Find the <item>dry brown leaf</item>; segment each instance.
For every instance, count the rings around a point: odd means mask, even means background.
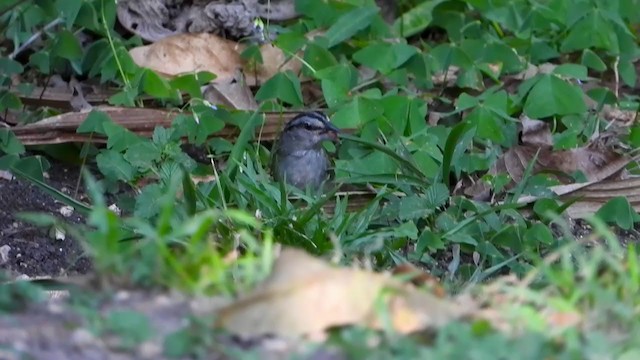
[[[239,70],[231,81],[217,81],[206,86],[203,92],[203,98],[213,104],[221,105],[221,104],[230,108],[240,110],[258,110],[258,105],[253,95],[246,82],[243,74]]]
[[[307,336],[318,339],[328,328],[347,325],[360,325],[378,329],[382,328],[384,319],[379,316],[379,301],[383,300],[387,307],[390,325],[399,332],[406,333],[439,326],[467,314],[472,306],[458,307],[453,302],[442,299],[392,278],[389,274],[373,273],[358,269],[336,268],[299,250],[288,248],[281,253],[269,278],[255,290],[219,311],[216,325],[239,335],[248,337],[271,334],[287,337]]]
[[[260,47],[263,63],[252,66],[241,59],[240,55],[245,49],[245,45],[207,33],[198,33],[196,34],[181,34],[168,37],[149,45],[132,48],[129,52],[133,59],[139,66],[149,68],[165,76],[169,77],[202,71],[208,71],[217,75],[215,82],[230,82],[238,70],[242,70],[246,77],[246,81],[249,86],[259,85],[280,71],[290,70],[298,74],[303,66],[297,58],[286,61],[287,57],[280,49],[270,44],[266,44]]]
[[[548,124],[537,120],[532,120],[525,117],[522,122],[522,133],[521,137],[523,144],[515,146],[506,151],[496,162],[487,173],[494,175],[505,173],[511,177],[509,188],[522,180],[526,169],[531,161],[536,160],[532,169],[532,174],[536,174],[546,172],[554,174],[561,183],[566,184],[571,181],[571,174],[579,171],[583,173],[588,182],[594,182],[613,177],[618,179],[626,177],[625,167],[631,159],[614,151],[610,146],[606,135],[596,139],[586,146],[569,150],[553,151],[551,134]],[[478,182],[465,190],[465,194],[478,198],[485,198],[489,188],[484,182]]]

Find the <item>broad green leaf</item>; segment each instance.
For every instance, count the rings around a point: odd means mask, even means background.
[[[310,70],[311,74],[326,68],[332,67],[337,65],[338,63],[336,59],[332,53],[325,48],[312,43],[307,45],[305,50],[303,59],[308,67],[304,68]]]
[[[458,67],[463,70],[467,70],[473,68],[474,60],[469,57],[460,47],[451,44],[445,43],[434,47],[430,53],[432,57],[435,61],[436,69],[443,72],[450,68],[452,65]]]
[[[61,30],[57,35],[55,44],[53,47],[53,54],[69,60],[79,60],[82,56],[82,49],[78,40],[73,33],[68,30]]]
[[[145,68],[144,72],[145,71],[142,82],[143,90],[147,94],[160,99],[168,98],[174,95],[168,82],[153,71]]]
[[[131,131],[120,125],[114,122],[108,122],[103,124],[105,134],[108,138],[107,143],[107,148],[115,151],[120,152],[124,151],[134,144],[144,140],[141,137]]]
[[[209,137],[209,136],[223,129],[225,125],[224,121],[220,117],[217,110],[207,106],[201,105],[197,105],[192,107],[193,114],[195,127],[194,126],[195,136],[194,140],[195,144],[203,144]]]
[[[38,70],[44,74],[49,74],[50,70],[50,61],[51,61],[49,51],[42,50],[32,54],[29,59],[29,63],[33,66],[37,68]]]
[[[73,25],[84,2],[80,1],[56,0],[56,7],[60,16],[65,20],[65,24],[67,29],[71,30]]]
[[[363,65],[367,66],[384,74],[387,74],[403,64],[410,58],[417,53],[417,49],[415,47],[405,44],[394,44],[382,42],[376,42],[360,50],[353,55],[354,60]]]
[[[450,184],[451,167],[454,156],[457,152],[456,150],[461,143],[460,141],[468,131],[475,127],[471,126],[470,127],[468,122],[461,122],[452,129],[447,138],[443,153],[442,170],[441,177],[442,183],[446,184]]]
[[[137,197],[134,211],[134,215],[145,219],[149,219],[157,215],[160,211],[163,196],[165,193],[165,189],[159,184],[149,184],[143,188],[141,192]]]
[[[354,73],[349,65],[341,64],[326,68],[315,73],[316,78],[321,79],[321,85],[326,102],[329,107],[334,107],[348,99],[349,92],[354,85]]]
[[[446,203],[450,196],[448,187],[444,184],[440,183],[434,183],[428,187],[425,194],[426,196],[426,200],[425,205],[430,209],[434,210]]]
[[[333,123],[340,128],[357,128],[379,116],[383,113],[383,109],[379,102],[359,96],[344,106],[333,115]]]
[[[594,214],[606,222],[615,224],[625,230],[633,229],[635,223],[640,220],[640,216],[633,208],[625,197],[615,197],[606,203]]]
[[[111,150],[105,150],[96,156],[96,161],[99,169],[106,177],[112,180],[119,180],[127,182],[132,180],[135,174],[135,168],[125,160],[124,156],[118,152]]]
[[[599,88],[594,88],[587,91],[587,95],[592,99],[599,105],[605,104],[614,105],[618,100],[613,92],[609,89],[605,87],[601,87]]]
[[[529,118],[539,119],[555,115],[562,115],[583,113],[587,110],[584,102],[582,90],[577,86],[570,84],[554,75],[543,75],[539,81],[534,86],[528,94],[524,107],[524,111]]]
[[[585,49],[582,54],[581,61],[582,65],[584,65],[596,71],[603,72],[608,68],[604,62],[596,53],[589,49]]]
[[[0,90],[0,112],[3,112],[8,109],[18,110],[22,108],[22,103],[19,97],[15,94],[6,90]]]
[[[553,74],[559,75],[581,80],[588,80],[588,72],[586,67],[582,65],[576,64],[572,64],[568,63],[566,64],[562,64],[558,66],[553,70]]]
[[[76,17],[76,21],[75,22],[78,26],[86,28],[93,31],[100,32],[105,31],[100,26],[97,15],[96,8],[90,3],[86,2],[82,2],[82,5]]]
[[[636,125],[630,128],[629,141],[631,145],[635,148],[640,148],[640,126]]]
[[[288,104],[296,106],[302,106],[303,102],[299,79],[294,74],[289,71],[285,73],[278,73],[264,83],[260,88],[256,94],[256,100],[259,101],[276,100],[276,99]]]
[[[6,57],[0,57],[0,75],[9,76],[13,75],[20,74],[24,71],[24,67],[18,62],[14,60],[10,59]]]
[[[13,163],[11,167],[11,171],[15,172],[16,170],[30,178],[35,179],[39,181],[44,182],[44,178],[43,174],[50,168],[50,165],[46,158],[41,156],[29,156],[31,157],[22,158]]]
[[[433,19],[433,9],[445,0],[433,0],[431,1],[425,1],[421,2],[416,6],[403,14],[400,18],[397,19],[393,25],[394,31],[404,37],[408,37],[418,33],[425,29],[430,24]]]
[[[603,16],[600,12],[594,11],[576,23],[571,29],[561,46],[561,50],[566,53],[593,47],[603,49],[611,52],[615,54],[619,53],[619,46],[616,34],[613,27]]]
[[[470,95],[466,93],[462,93],[457,99],[455,104],[457,112],[458,111],[463,111],[476,106],[479,104],[479,99],[476,97],[470,96]]]
[[[445,244],[440,236],[428,229],[424,229],[420,235],[417,241],[416,247],[416,251],[420,256],[424,253],[430,252],[438,250],[445,250]]]
[[[287,54],[295,54],[299,50],[306,44],[307,44],[308,40],[304,35],[298,32],[294,31],[290,31],[278,35],[278,36],[274,42],[275,45],[281,49]]]
[[[378,12],[380,10],[375,6],[366,6],[357,8],[341,16],[327,31],[325,35],[329,42],[329,47],[332,47],[350,38],[360,31],[369,26]]]
[[[466,121],[472,124],[476,127],[476,134],[479,138],[491,140],[496,143],[502,143],[505,139],[503,129],[505,125],[504,121],[492,111],[483,106],[480,106],[475,109],[467,116]]]
[[[418,230],[416,226],[413,221],[409,221],[409,222],[402,223],[401,225],[393,228],[393,234],[397,237],[407,237],[414,240],[418,238]]]
[[[135,167],[142,170],[146,170],[150,169],[153,165],[153,163],[159,160],[161,155],[160,149],[156,147],[153,143],[147,140],[143,140],[135,144],[133,144],[128,148],[124,154],[124,159],[128,162]]]
[[[170,80],[169,84],[172,89],[176,89],[187,92],[191,98],[195,98],[197,99],[202,98],[202,93],[200,87],[200,83],[196,75],[192,74],[185,74]]]
[[[112,119],[105,113],[99,110],[94,109],[89,113],[85,119],[76,130],[77,133],[87,133],[94,132],[100,134],[106,135],[105,126],[106,123],[113,123]]]
[[[20,142],[13,132],[8,129],[0,128],[0,152],[5,154],[14,155],[18,155],[24,153],[25,149],[24,145]]]
[[[410,220],[422,218],[427,216],[433,213],[433,208],[431,208],[427,205],[427,201],[423,198],[417,195],[410,195],[405,197],[400,200],[398,216],[400,220]]]
[[[633,61],[628,60],[621,60],[618,64],[618,71],[624,83],[628,86],[635,88],[637,80],[637,73],[636,68]]]
[[[549,227],[545,225],[540,223],[536,223],[529,228],[524,235],[524,241],[530,246],[537,247],[541,245],[552,245],[554,241],[554,238]]]

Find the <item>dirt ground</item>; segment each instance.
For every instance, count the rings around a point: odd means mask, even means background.
[[[90,261],[84,256],[80,244],[68,235],[63,239],[56,239],[54,229],[41,228],[17,219],[18,212],[41,212],[54,215],[64,219],[61,210],[65,205],[26,181],[15,178],[10,179],[3,175],[0,179],[0,253],[0,270],[5,269],[13,273],[31,276],[55,276],[85,273],[91,269]],[[49,184],[67,194],[74,194],[79,175],[79,168],[52,162],[52,166],[47,172]],[[80,223],[85,220],[78,214],[74,212],[64,220],[75,223]]]

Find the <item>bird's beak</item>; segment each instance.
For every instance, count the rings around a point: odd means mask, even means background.
[[[338,134],[340,133],[340,129],[336,127],[336,126],[329,122],[326,122],[327,128],[325,131],[326,135],[329,140],[336,141],[338,140]]]

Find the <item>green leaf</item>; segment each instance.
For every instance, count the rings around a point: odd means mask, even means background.
[[[174,95],[168,82],[153,71],[145,68],[142,84],[144,92],[154,97],[162,99],[171,97]]]
[[[451,166],[457,146],[460,144],[459,141],[463,136],[466,133],[473,128],[466,122],[461,122],[452,129],[447,138],[443,153],[442,170],[441,175],[443,184],[450,184]]]
[[[541,244],[548,245],[552,245],[554,241],[554,238],[548,226],[540,223],[536,223],[529,228],[524,235],[524,241],[530,246],[536,247]]]
[[[618,64],[618,71],[623,81],[626,85],[630,87],[635,88],[637,80],[637,73],[636,68],[633,61],[627,60],[621,60]]]
[[[4,57],[0,57],[0,76],[9,76],[13,75],[20,74],[24,71],[24,67],[18,62],[14,60]]]
[[[170,82],[170,87],[176,89],[187,92],[191,98],[202,98],[202,93],[200,87],[193,74],[186,74],[188,75],[183,75],[173,79]]]
[[[42,50],[32,54],[29,58],[29,64],[37,68],[41,72],[45,74],[49,74],[50,70],[50,64],[51,60],[49,51]]]
[[[57,9],[60,16],[65,19],[65,22],[67,29],[71,30],[72,27],[84,2],[82,1],[57,0],[55,5]]]
[[[61,30],[57,35],[56,41],[52,51],[54,55],[70,60],[77,60],[81,59],[82,55],[82,49],[78,40],[73,33],[68,30]]]
[[[280,33],[274,42],[274,44],[288,54],[295,54],[299,50],[306,44],[307,44],[308,40],[303,34],[293,31],[289,31],[291,32]]]
[[[18,110],[21,109],[22,105],[20,98],[13,93],[6,90],[0,90],[0,112],[3,112],[8,109]]]
[[[357,128],[381,115],[383,113],[383,109],[379,102],[375,100],[369,99],[359,96],[354,99],[335,113],[332,120],[335,125],[340,128]]]
[[[397,237],[407,237],[410,239],[414,239],[414,240],[418,238],[418,230],[416,226],[413,221],[409,221],[409,222],[402,223],[401,225],[393,228],[393,234]]]
[[[401,220],[410,220],[422,218],[429,215],[433,213],[433,209],[427,206],[427,201],[423,198],[417,195],[410,195],[401,199],[399,205],[398,218]]]
[[[150,219],[159,214],[162,203],[162,199],[165,194],[165,189],[159,184],[150,184],[145,186],[137,197],[134,211],[134,215],[146,219]]]
[[[219,111],[208,106],[200,105],[192,106],[193,118],[189,119],[189,126],[194,131],[193,136],[194,134],[193,140],[196,145],[203,144],[209,137],[211,135],[221,130],[225,127],[224,121],[220,119]],[[189,136],[192,138],[190,133]]]
[[[325,35],[329,42],[329,47],[332,47],[350,38],[360,31],[369,26],[378,12],[380,10],[375,6],[363,6],[355,9],[341,16],[327,31]]]
[[[112,119],[105,113],[99,110],[92,110],[85,119],[76,130],[77,133],[89,133],[94,132],[100,134],[106,135],[105,126],[106,123],[113,123]]]
[[[635,222],[640,221],[640,217],[636,212],[625,197],[615,197],[606,203],[594,214],[606,222],[615,224],[625,230],[633,229]]]
[[[0,152],[11,155],[17,155],[21,154],[25,152],[25,147],[18,139],[13,132],[8,129],[0,128]]]
[[[11,171],[18,171],[22,174],[29,176],[29,178],[44,182],[43,173],[49,169],[50,165],[46,158],[39,156],[32,156],[30,157],[22,158],[12,164]]]
[[[402,65],[410,58],[418,52],[415,47],[405,44],[392,44],[384,42],[376,42],[360,50],[353,55],[353,59],[357,62],[373,69],[377,70],[383,74],[387,74]]]
[[[640,148],[640,126],[636,125],[630,128],[629,141],[633,148]]]
[[[603,87],[598,88],[594,88],[587,91],[587,95],[592,99],[599,105],[606,104],[612,105],[617,103],[618,100],[613,92],[609,88]]]
[[[303,59],[310,68],[312,74],[323,69],[337,65],[338,63],[336,59],[330,51],[322,47],[312,43],[309,43],[306,48]]]
[[[500,143],[505,141],[504,129],[505,125],[504,121],[493,112],[482,106],[480,106],[475,109],[467,116],[466,121],[472,124],[476,127],[476,134],[479,138],[491,140],[496,143]]]
[[[563,115],[584,113],[587,110],[584,102],[582,90],[577,86],[570,84],[554,75],[543,75],[540,79],[534,86],[528,94],[524,107],[524,112],[531,118],[538,119],[556,115]]]
[[[421,2],[410,10],[404,13],[401,17],[397,19],[393,25],[394,31],[404,37],[408,37],[419,33],[427,27],[428,27],[433,19],[433,9],[445,0],[433,0],[431,1],[427,1]]]
[[[264,83],[260,88],[256,94],[256,101],[262,101],[273,100],[277,99],[288,104],[296,106],[302,106],[303,102],[299,79],[290,71],[283,73],[278,73]]]
[[[134,144],[142,141],[142,138],[136,134],[120,125],[113,122],[104,123],[105,134],[108,139],[107,144],[107,148],[119,152],[121,152],[127,149]]]
[[[434,183],[428,187],[425,194],[426,196],[426,201],[425,205],[430,209],[434,210],[446,203],[450,196],[448,187],[442,183]]]
[[[341,64],[323,69],[315,73],[315,77],[321,80],[321,85],[326,102],[329,107],[333,107],[348,99],[349,92],[355,84],[354,73],[351,67],[345,64]]]
[[[125,160],[124,156],[118,152],[111,150],[105,150],[96,156],[96,160],[99,170],[108,178],[114,180],[119,180],[127,182],[133,180],[135,173],[135,168]]]
[[[416,248],[416,253],[420,255],[424,253],[439,250],[445,250],[445,244],[440,236],[428,229],[424,229],[420,235],[417,241]]]
[[[159,149],[155,146],[155,144],[147,140],[144,140],[139,142],[128,147],[124,155],[124,159],[132,165],[142,170],[150,169],[153,165],[153,163],[159,160],[161,154]]]
[[[588,72],[586,67],[582,65],[576,64],[562,64],[553,69],[553,74],[559,75],[563,75],[567,77],[582,80],[588,80]]]
[[[604,17],[600,11],[593,11],[575,24],[571,29],[561,46],[561,52],[566,53],[593,47],[600,48],[609,51],[615,54],[619,54],[619,46],[616,33],[610,23]]]
[[[582,54],[581,61],[582,64],[596,71],[601,72],[606,71],[607,67],[603,60],[599,57],[596,53],[589,49],[585,49]]]

